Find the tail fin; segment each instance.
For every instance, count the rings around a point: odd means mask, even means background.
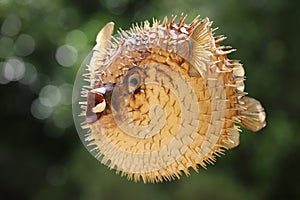
[[[242,126],[255,132],[260,130],[261,129],[266,126],[266,120],[265,122],[266,116],[264,109],[259,101],[253,98],[244,96],[246,97],[241,98],[239,102],[244,109],[241,110],[239,116],[241,123]]]

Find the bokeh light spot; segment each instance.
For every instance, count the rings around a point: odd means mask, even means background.
[[[41,90],[39,96],[40,102],[45,106],[49,107],[53,107],[57,105],[60,101],[61,99],[61,95],[60,91],[57,86],[51,85],[45,85]]]
[[[19,82],[26,85],[30,85],[30,84],[34,83],[37,78],[37,71],[35,67],[35,66],[30,63],[25,63],[25,72],[23,78],[19,80]]]
[[[76,29],[77,30],[74,30],[68,33],[68,35],[67,35],[65,40],[66,44],[70,45],[74,47],[79,50],[80,50],[86,47],[87,43],[87,38],[86,34],[81,31]]]
[[[34,50],[35,46],[35,40],[30,35],[26,34],[21,34],[17,39],[14,47],[15,49],[16,54],[20,56],[27,56],[31,54]]]
[[[17,15],[11,14],[4,20],[4,21],[1,28],[1,31],[3,35],[12,36],[14,36],[18,34],[21,28],[21,21]]]
[[[22,60],[21,60],[17,58],[11,58],[5,63],[4,67],[3,74],[6,80],[11,81],[17,81],[23,78],[25,71],[25,66]]]
[[[43,120],[49,118],[53,110],[52,107],[46,106],[45,105],[41,103],[40,99],[39,98],[35,100],[32,103],[31,108],[31,112],[34,117],[38,119]]]
[[[66,67],[69,67],[75,64],[77,60],[78,56],[78,52],[77,51],[73,46],[69,45],[63,45],[59,47],[56,52],[56,59],[59,64]]]

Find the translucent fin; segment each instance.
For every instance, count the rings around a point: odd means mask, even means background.
[[[253,98],[249,97],[242,97],[239,102],[244,109],[245,110],[240,111],[240,116],[241,124],[242,126],[255,132],[260,130],[261,129],[266,126],[266,120],[265,122],[266,116],[266,115],[262,106],[260,102]]]
[[[222,141],[224,146],[228,148],[229,149],[233,148],[239,145],[240,142],[239,137],[240,139],[240,135],[238,127],[233,127],[235,128],[231,128],[227,130],[227,138]]]
[[[189,74],[192,76],[197,76],[200,74],[204,78],[205,78],[207,69],[210,64],[212,54],[207,47],[209,47],[211,44],[213,40],[211,27],[211,23],[208,19],[204,19],[206,20],[203,20],[196,26],[191,35],[192,43],[192,48],[190,64],[189,69]]]
[[[105,50],[111,45],[110,40],[111,40],[114,28],[114,23],[112,22],[110,22],[106,24],[99,32],[96,39],[96,44],[93,49],[95,51],[94,52],[89,65],[88,67],[91,73],[90,81],[92,86],[94,83],[93,77],[94,79],[95,77],[95,71],[100,67],[102,63],[101,62],[106,55],[106,54]]]
[[[114,27],[114,23],[112,22],[110,22],[106,24],[99,32],[96,39],[97,45],[93,48],[96,49],[100,47],[101,48],[106,48],[102,46],[107,42],[107,41],[111,39],[113,33]]]

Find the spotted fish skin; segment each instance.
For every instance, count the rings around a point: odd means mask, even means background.
[[[161,24],[155,19],[152,25],[146,20],[141,26],[133,25],[131,29],[127,31],[119,29],[119,37],[113,37],[114,22],[108,23],[98,34],[92,58],[88,67],[89,72],[86,76],[89,82],[88,89],[84,88],[82,93],[87,99],[87,106],[82,106],[83,112],[87,120],[83,127],[89,130],[86,139],[98,152],[96,157],[101,158],[102,163],[109,162],[108,166],[135,181],[158,182],[180,178],[183,171],[188,176],[190,167],[198,172],[198,164],[206,169],[206,165],[215,162],[217,156],[223,154],[225,149],[236,147],[239,143],[240,130],[238,124],[256,132],[265,126],[265,112],[259,101],[245,96],[244,87],[244,68],[238,61],[228,59],[227,55],[233,51],[230,47],[219,44],[226,38],[222,36],[214,36],[211,22],[208,18],[201,20],[197,17],[189,24],[185,23],[185,16],[181,16],[177,23],[175,17],[171,17],[170,23],[166,16]],[[92,98],[97,97],[97,102]]]

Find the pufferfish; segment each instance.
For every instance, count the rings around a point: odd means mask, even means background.
[[[113,36],[114,22],[107,23],[98,34],[90,62],[85,69],[89,71],[85,75],[88,84],[81,89],[82,96],[85,100],[81,103],[81,116],[85,117],[81,127],[87,130],[84,139],[94,152],[95,157],[112,169],[131,180],[147,182],[161,182],[165,180],[173,180],[180,177],[183,173],[189,175],[190,167],[197,171],[200,165],[205,169],[208,164],[212,164],[216,161],[216,157],[224,154],[225,150],[236,147],[239,143],[240,125],[253,131],[258,131],[266,125],[264,109],[260,102],[248,96],[244,89],[245,72],[243,66],[236,60],[231,60],[226,56],[235,50],[230,47],[219,44],[227,38],[223,36],[215,36],[211,21],[207,18],[203,19],[196,18],[190,23],[186,23],[186,16],[182,15],[176,23],[176,17],[172,16],[170,20],[166,17],[161,23],[154,19],[152,25],[147,21],[134,25],[128,30],[119,30],[117,36]]]

